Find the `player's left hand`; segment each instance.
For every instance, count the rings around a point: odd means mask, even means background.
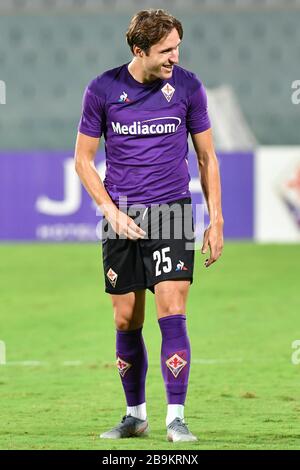
[[[210,258],[205,260],[204,266],[208,267],[212,264],[221,256],[223,248],[224,243],[223,238],[223,222],[214,224],[210,224],[207,228],[204,233],[203,244],[201,251],[202,255],[203,254],[207,253],[208,249],[210,250]]]

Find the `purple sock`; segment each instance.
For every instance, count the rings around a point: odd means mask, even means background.
[[[116,341],[116,351],[117,365],[126,397],[127,406],[136,406],[145,402],[145,383],[147,370],[148,366],[147,353],[142,335],[142,328],[130,331],[123,331],[117,330]]]
[[[190,350],[190,344],[186,328],[186,319],[185,315],[172,315],[158,320],[162,335],[161,360],[161,369],[165,384],[168,404],[180,404],[184,405],[188,386],[191,353]]]

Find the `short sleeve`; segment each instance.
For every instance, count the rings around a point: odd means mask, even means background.
[[[192,134],[203,132],[209,129],[211,126],[207,108],[207,97],[205,89],[202,83],[197,79],[197,88],[192,94],[189,99],[188,111],[187,116],[187,127],[188,131]]]
[[[104,122],[104,100],[92,92],[88,85],[85,91],[83,98],[82,109],[82,113],[78,128],[79,132],[89,136],[98,138],[101,137],[105,123]]]

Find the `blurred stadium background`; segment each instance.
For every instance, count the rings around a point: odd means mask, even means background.
[[[179,0],[155,2],[142,0],[0,0],[0,242],[0,394],[4,426],[0,432],[0,448],[110,448],[96,439],[97,434],[119,417],[123,402],[119,380],[114,369],[114,334],[109,299],[102,293],[101,260],[98,244],[97,228],[100,218],[74,172],[73,154],[83,92],[88,82],[103,71],[132,60],[125,38],[125,33],[131,17],[136,11],[146,8],[164,8],[179,18],[185,29],[179,64],[197,74],[208,89],[209,104],[222,179],[226,245],[222,260],[206,272],[198,254],[196,267],[200,274],[191,292],[190,309],[191,335],[195,350],[189,408],[193,429],[203,436],[198,448],[300,448],[300,429],[299,362],[294,341],[300,338],[299,305],[300,222],[300,93],[299,61],[300,57],[300,0]],[[158,362],[160,339],[155,321],[153,298],[149,296],[145,334],[149,341],[150,367],[149,391],[154,437],[140,444],[140,448],[170,448],[163,435],[164,395]],[[193,150],[190,145],[191,186],[194,203],[203,201]],[[102,178],[105,171],[102,141],[97,162]],[[125,441],[118,448],[134,448],[138,444]],[[161,399],[159,404],[153,402],[158,395]]]

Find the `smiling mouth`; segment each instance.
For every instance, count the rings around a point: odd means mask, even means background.
[[[169,66],[163,65],[163,69],[164,68],[169,71],[171,71],[173,68],[173,66]]]

